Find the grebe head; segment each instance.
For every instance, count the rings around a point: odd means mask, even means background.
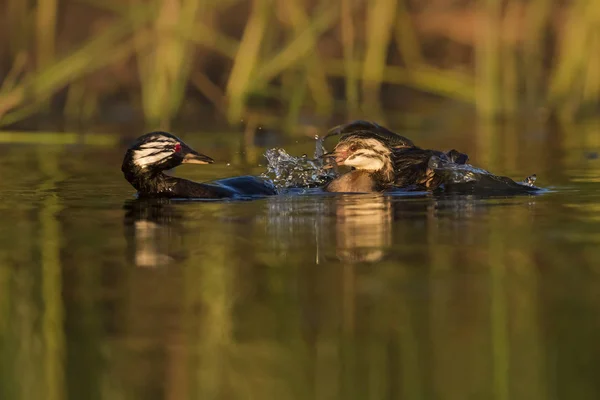
[[[359,170],[374,171],[385,170],[392,167],[391,154],[391,149],[380,140],[375,138],[363,137],[355,137],[344,138],[336,145],[330,156],[335,158],[335,164],[349,166]]]
[[[140,137],[130,146],[125,155],[122,168],[123,173],[133,169],[138,171],[151,174],[174,168],[184,163],[199,164],[209,164],[214,162],[213,159],[194,150],[177,137],[169,133],[160,131],[154,131],[146,134]]]

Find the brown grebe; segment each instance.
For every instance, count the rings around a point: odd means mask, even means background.
[[[326,137],[340,135],[340,139],[334,149],[328,156],[334,158],[335,164],[352,167],[351,171],[334,179],[323,188],[326,192],[378,192],[393,188],[410,189],[414,190],[476,193],[477,192],[527,193],[539,190],[535,187],[518,183],[509,178],[494,175],[482,170],[470,180],[458,182],[450,178],[452,165],[466,165],[469,156],[454,149],[448,152],[418,148],[410,140],[375,123],[364,121],[356,121],[330,129]],[[444,164],[447,168],[435,168]]]
[[[208,156],[198,153],[177,137],[167,132],[158,131],[148,133],[138,138],[127,150],[121,168],[125,178],[138,192],[138,197],[195,198],[205,198],[212,199],[251,196],[265,196],[277,194],[275,187],[268,182],[253,176],[245,176],[229,178],[211,182],[200,183],[167,175],[162,172],[186,163],[193,164],[210,164],[215,161]]]

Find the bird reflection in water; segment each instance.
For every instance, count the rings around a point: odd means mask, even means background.
[[[296,246],[305,248],[309,246],[314,249],[317,264],[323,259],[333,255],[341,261],[351,263],[380,261],[391,242],[391,225],[393,217],[390,197],[378,194],[359,194],[343,195],[333,196],[294,196],[283,198],[270,198],[268,204],[268,220],[267,231],[272,240],[274,250],[282,255]],[[311,238],[310,243],[306,238]]]
[[[136,199],[125,203],[123,207],[126,211],[124,218],[125,232],[128,245],[128,253],[132,262],[138,267],[153,268],[167,266],[173,262],[177,253],[172,247],[174,237],[179,230],[182,217],[181,211],[171,203],[170,199]]]
[[[271,238],[272,250],[284,256],[287,252],[296,248],[314,248],[316,263],[327,258],[334,258],[347,263],[373,263],[384,260],[391,250],[397,256],[400,251],[410,251],[406,247],[401,250],[392,244],[409,242],[422,244],[429,243],[439,229],[439,224],[444,224],[446,230],[454,231],[458,234],[452,238],[458,245],[471,240],[465,226],[471,224],[489,211],[491,206],[510,206],[511,202],[505,200],[501,203],[493,203],[476,196],[461,196],[455,195],[435,196],[425,193],[407,195],[401,193],[393,195],[392,194],[338,194],[334,196],[310,195],[291,196],[286,198],[270,198],[268,204],[268,215],[267,234]],[[402,235],[401,239],[393,236]]]
[[[335,222],[336,254],[339,259],[346,262],[375,262],[380,260],[384,257],[386,249],[391,245],[391,225],[393,217],[391,200],[389,196],[377,195],[343,195],[336,198],[333,204],[333,210],[336,218]]]
[[[267,200],[267,216],[265,230],[270,255],[285,256],[300,249],[313,249],[316,264],[330,257],[348,263],[373,263],[383,260],[392,249],[397,256],[400,249],[392,243],[430,243],[439,223],[445,223],[445,230],[457,231],[456,244],[470,240],[465,226],[471,223],[474,216],[488,211],[491,205],[511,205],[506,200],[500,204],[487,202],[474,196],[433,196],[429,194],[393,195],[373,193],[324,195],[316,194],[310,195],[272,197]],[[136,199],[125,203],[124,207],[126,211],[124,219],[131,262],[140,267],[158,267],[170,265],[186,254],[183,242],[183,210],[180,204],[175,204],[169,199]],[[401,239],[392,235],[407,235]],[[255,213],[255,207],[248,210]]]
[[[419,239],[425,244],[430,235],[437,231],[437,225],[441,220],[445,220],[458,231],[478,212],[484,212],[487,208],[473,196],[460,196],[448,195],[444,197],[438,197],[423,193],[409,196],[403,195],[396,196],[368,194],[362,195],[351,194],[337,197],[334,201],[336,249],[337,258],[348,263],[381,261],[399,239],[393,238],[394,232],[393,226],[397,224],[396,234],[408,235],[416,239],[416,235],[424,235]],[[425,226],[425,230],[418,229],[419,226]]]

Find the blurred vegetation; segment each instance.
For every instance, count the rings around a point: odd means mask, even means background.
[[[58,115],[69,120],[86,122],[108,118],[143,118],[148,125],[166,127],[179,117],[198,114],[205,109],[214,110],[233,123],[264,107],[287,115],[288,121],[296,121],[302,110],[325,116],[338,113],[348,117],[378,118],[382,109],[401,110],[419,96],[467,103],[483,117],[511,117],[553,113],[568,121],[596,111],[600,97],[600,53],[593,51],[600,43],[600,3],[588,0],[564,2],[548,0],[482,0],[475,2],[444,0],[342,0],[336,3],[322,0],[106,0],[5,0],[0,18],[0,126],[12,125],[33,116]]]

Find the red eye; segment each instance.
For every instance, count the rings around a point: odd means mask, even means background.
[[[180,143],[176,143],[174,147],[174,151],[177,153],[179,153],[182,149],[182,147]]]

